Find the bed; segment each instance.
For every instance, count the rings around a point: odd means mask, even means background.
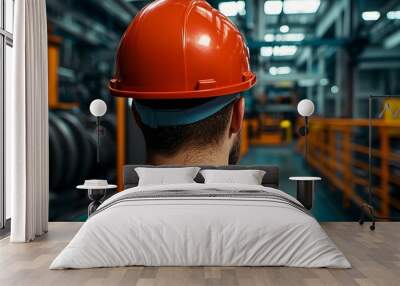
[[[107,199],[87,221],[68,245],[50,265],[50,269],[108,267],[140,265],[149,266],[272,266],[350,268],[350,264],[343,254],[330,239],[312,215],[293,197],[279,190],[278,168],[274,166],[201,166],[202,169],[257,169],[265,171],[261,185],[227,184],[204,184],[201,174],[196,176],[195,183],[147,186],[138,186],[139,179],[134,165],[125,166],[124,175],[125,190]]]

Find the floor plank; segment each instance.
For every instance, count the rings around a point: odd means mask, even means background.
[[[129,267],[77,270],[62,270],[52,271],[48,270],[50,263],[80,228],[81,223],[50,223],[49,233],[29,244],[10,244],[8,238],[0,240],[0,285],[4,286],[31,285],[55,285],[59,286],[84,285],[125,285],[148,286],[178,286],[182,285],[205,286],[214,286],[218,285],[237,286],[294,285],[314,286],[325,285],[383,286],[400,285],[397,277],[400,272],[400,223],[390,222],[377,224],[377,230],[372,232],[368,229],[368,225],[361,226],[353,222],[337,222],[335,223],[321,223],[324,229],[352,263],[353,268],[348,270],[338,269],[314,269],[279,267]]]

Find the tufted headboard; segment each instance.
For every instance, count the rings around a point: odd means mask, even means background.
[[[233,170],[243,170],[254,169],[267,171],[263,178],[262,183],[263,186],[278,188],[279,186],[279,169],[277,166],[257,165],[239,166],[241,165],[231,165],[227,166],[198,166],[202,169],[210,169]],[[136,167],[156,167],[160,168],[167,167],[187,167],[189,166],[167,165],[158,166],[146,165],[124,165],[124,189],[131,188],[137,186],[139,178],[135,170]],[[204,180],[200,173],[195,178],[196,182],[200,183],[204,182]]]

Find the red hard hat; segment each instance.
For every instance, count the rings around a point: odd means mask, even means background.
[[[116,74],[109,84],[109,88],[112,95],[140,99],[185,99],[213,97],[237,93],[250,89],[256,83],[256,77],[249,67],[249,52],[241,34],[230,20],[203,0],[160,0],[151,3],[139,12],[127,29],[121,40],[117,53],[116,64]]]

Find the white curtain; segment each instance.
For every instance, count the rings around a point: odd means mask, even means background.
[[[6,187],[11,189],[11,233],[10,242],[26,242],[30,241],[46,232],[48,228],[48,183],[49,179],[48,160],[48,97],[47,26],[45,0],[17,0],[15,4],[14,33],[14,51],[13,92],[6,100]]]

